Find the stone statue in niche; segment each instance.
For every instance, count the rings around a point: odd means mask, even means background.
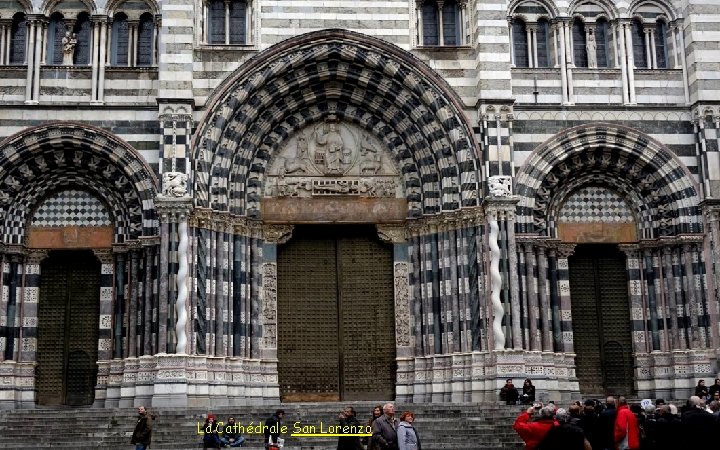
[[[171,197],[182,197],[186,195],[187,191],[187,180],[188,178],[186,174],[178,172],[165,172],[163,175],[163,195]]]
[[[597,68],[596,46],[596,42],[594,33],[591,27],[588,31],[586,38],[586,48],[587,54],[588,68]]]
[[[77,34],[70,31],[66,31],[65,35],[62,40],[63,50],[63,65],[72,65],[75,47],[77,43]]]
[[[318,147],[315,153],[316,163],[324,160],[325,173],[329,175],[335,175],[343,173],[343,164],[349,164],[352,153],[351,149],[346,149],[341,135],[338,130],[334,117],[331,117],[326,124],[315,127],[315,136]]]
[[[377,174],[380,170],[382,166],[381,161],[382,154],[373,146],[368,135],[364,132],[360,148],[360,174]]]

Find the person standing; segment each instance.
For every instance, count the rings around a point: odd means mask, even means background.
[[[615,421],[614,432],[614,439],[617,450],[636,450],[640,449],[640,432],[637,418],[629,408],[626,398],[621,395],[618,399],[617,417]]]
[[[600,450],[615,450],[614,433],[615,420],[617,416],[616,402],[614,396],[608,396],[606,399],[605,409],[599,414],[598,426],[599,440],[601,444]]]
[[[421,446],[419,436],[413,425],[415,416],[413,412],[409,411],[404,411],[400,417],[400,422],[397,429],[398,449],[401,450],[421,450]]]
[[[583,430],[573,422],[570,414],[565,409],[558,409],[555,414],[555,419],[558,425],[551,428],[538,446],[536,450],[592,450],[590,444],[586,439]]]
[[[372,440],[377,450],[398,450],[397,439],[397,419],[394,418],[394,406],[392,403],[388,403],[383,406],[383,415],[374,421],[372,427]]]
[[[147,450],[151,442],[152,426],[153,417],[149,413],[144,406],[138,406],[138,417],[134,431],[131,440],[131,444],[134,444],[136,450]]]
[[[716,378],[713,385],[709,388],[708,392],[708,396],[709,396],[711,400],[714,400],[715,393],[720,393],[720,378]]]
[[[266,448],[271,441],[274,445],[278,443],[278,439],[280,435],[280,429],[281,423],[285,413],[283,409],[278,409],[273,415],[266,419],[264,429],[264,441]]]
[[[353,431],[348,431],[348,434],[354,434],[358,433],[361,425],[360,424],[356,417],[356,413],[353,407],[347,405],[339,415],[338,419],[340,427],[347,427]],[[342,436],[338,438],[338,443],[337,450],[362,450],[362,446],[360,442],[360,437],[356,436]]]
[[[704,403],[701,397],[693,396],[688,401],[686,411],[681,415],[680,429],[683,440],[683,448],[692,449],[700,449],[707,448],[709,441],[708,436],[717,436],[718,423],[713,415],[705,410]]]
[[[539,418],[536,420],[532,420],[536,411],[534,406],[530,407],[516,418],[513,428],[524,441],[526,450],[535,450],[549,432],[556,424],[554,416],[556,410],[554,405],[550,404],[539,409]]]
[[[373,422],[378,418],[382,416],[383,412],[381,405],[376,405],[373,409],[371,418],[368,420],[367,425],[371,430],[372,428]],[[374,444],[371,436],[363,438],[363,444],[367,446],[367,450],[377,450]]]
[[[683,439],[680,428],[681,424],[680,419],[677,415],[672,413],[671,405],[661,405],[656,412],[657,417],[656,438],[656,450],[676,450],[684,447],[682,443]]]

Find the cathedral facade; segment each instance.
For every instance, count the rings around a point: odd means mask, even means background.
[[[190,0],[1,0],[0,13],[0,408],[58,405],[107,407],[271,404],[280,401],[396,400],[402,402],[471,402],[495,400],[505,378],[532,378],[542,400],[610,394],[672,398],[686,398],[699,378],[716,378],[720,353],[720,81],[719,0],[408,0],[386,1]]]

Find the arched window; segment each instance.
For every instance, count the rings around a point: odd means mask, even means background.
[[[595,31],[597,67],[609,67],[609,63],[610,59],[608,54],[609,50],[609,25],[606,19],[601,18],[596,21]]]
[[[632,39],[634,64],[636,68],[647,68],[647,56],[645,39],[645,35],[642,23],[636,19],[632,23]]]
[[[668,68],[667,59],[667,48],[666,44],[667,40],[666,36],[667,32],[667,27],[664,21],[658,20],[656,23],[655,38],[655,42],[656,60],[657,68],[662,69]]]
[[[437,4],[434,2],[428,1],[423,3],[422,12],[423,45],[430,46],[434,46],[439,45],[439,25]]]
[[[450,0],[443,3],[442,11],[443,23],[443,45],[461,45],[460,30],[460,10],[456,1]]]
[[[247,44],[247,23],[248,5],[246,0],[232,0],[227,4],[227,8],[224,0],[209,0],[207,4],[208,18],[207,40],[209,44]],[[226,31],[226,23],[229,23],[229,27]]]
[[[153,62],[154,47],[153,46],[153,39],[154,23],[152,15],[149,13],[145,13],[141,15],[138,27],[137,58],[136,66],[151,66]]]
[[[91,24],[87,13],[83,12],[78,15],[78,18],[74,28],[74,32],[76,35],[77,43],[75,46],[73,60],[73,64],[78,65],[90,65],[91,45]]]
[[[25,64],[25,54],[27,30],[27,24],[25,14],[21,13],[18,13],[13,17],[11,33],[11,40],[9,52],[9,64]]]
[[[65,37],[66,31],[63,15],[57,12],[52,14],[48,25],[48,31],[47,33],[48,39],[46,51],[46,63],[50,65],[61,65],[63,62],[63,38]]]
[[[525,22],[519,19],[514,19],[512,23],[512,30],[514,58],[515,67],[524,68],[529,67],[529,59],[527,35],[527,30]]]
[[[550,29],[549,22],[544,19],[539,19],[537,25],[537,34],[536,38],[537,42],[537,59],[538,67],[550,67],[550,46],[549,42],[550,38]]]
[[[574,66],[578,67],[588,67],[588,63],[586,43],[586,38],[585,25],[583,21],[576,18],[573,22],[572,29]]]
[[[110,63],[114,66],[128,66],[129,42],[129,29],[127,15],[121,12],[115,15],[113,19],[111,35],[111,58]]]

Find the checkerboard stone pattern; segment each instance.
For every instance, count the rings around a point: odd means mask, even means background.
[[[634,223],[634,218],[632,212],[625,201],[616,193],[604,187],[596,186],[588,186],[577,190],[567,198],[560,209],[558,220],[560,222],[573,223],[590,223],[594,222],[607,223]]]
[[[36,211],[31,222],[32,226],[47,227],[81,226],[90,227],[112,226],[112,220],[106,208],[100,200],[87,191],[77,190],[64,190],[53,195],[43,201]]]

